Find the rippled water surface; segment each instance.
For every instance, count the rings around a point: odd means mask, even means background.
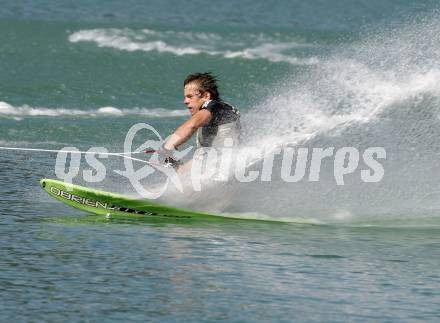
[[[440,317],[440,179],[438,170],[440,125],[440,38],[440,23],[437,1],[224,1],[207,5],[202,1],[79,1],[30,0],[0,4],[0,322],[116,321],[279,322],[305,321],[437,322]],[[361,158],[358,169],[344,176],[344,185],[337,185],[332,157],[323,160],[319,181],[310,181],[307,173],[301,181],[290,183],[274,176],[272,181],[234,184],[225,189],[218,186],[195,202],[199,207],[215,213],[224,212],[245,215],[261,215],[274,220],[300,220],[317,225],[238,220],[212,222],[156,221],[125,221],[86,215],[51,198],[39,186],[40,178],[55,178],[56,153],[47,151],[73,146],[83,151],[102,146],[110,152],[122,151],[127,129],[139,122],[149,123],[165,138],[189,116],[182,100],[182,81],[188,73],[211,71],[219,77],[222,97],[240,109],[246,144],[266,152],[280,145],[298,148],[355,147],[362,152],[369,147],[383,147],[387,157],[379,160],[385,174],[380,182],[367,183],[360,180],[367,169]],[[124,168],[123,158],[113,156],[101,160],[107,171],[104,181],[87,184],[82,171],[89,168],[82,155],[80,172],[72,179],[75,183],[124,194],[134,194],[132,185],[116,171]],[[137,146],[150,138],[144,133],[135,138]],[[5,150],[9,148],[42,149],[44,151]]]
[[[361,229],[329,227],[235,222],[204,224],[93,223],[76,216],[36,217],[19,219],[1,225],[2,234],[0,283],[2,288],[2,320],[13,318],[20,320],[38,319],[55,321],[67,319],[102,320],[126,320],[143,321],[147,319],[178,321],[184,320],[207,321],[227,320],[238,321],[280,321],[303,320],[311,321],[344,320],[435,320],[439,315],[439,230],[365,228]]]

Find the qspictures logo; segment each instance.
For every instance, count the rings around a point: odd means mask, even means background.
[[[385,172],[381,161],[386,159],[386,151],[384,147],[370,147],[361,151],[354,147],[342,147],[337,149],[333,147],[317,148],[278,146],[263,150],[256,147],[235,147],[232,138],[226,138],[221,148],[207,147],[189,147],[173,156],[179,160],[188,160],[178,169],[161,162],[158,152],[164,141],[155,128],[145,123],[137,123],[130,128],[124,140],[124,152],[118,153],[109,153],[105,147],[92,147],[86,152],[81,152],[75,147],[65,147],[57,153],[55,169],[56,176],[67,184],[71,184],[76,177],[82,175],[83,180],[90,183],[102,182],[106,177],[107,169],[100,159],[105,159],[112,155],[124,158],[124,170],[110,170],[128,179],[132,186],[139,195],[149,199],[155,199],[161,196],[171,183],[180,193],[185,189],[181,179],[186,179],[185,184],[190,186],[193,191],[201,191],[205,182],[210,181],[224,182],[233,180],[242,183],[247,183],[259,181],[264,182],[272,181],[274,177],[289,183],[295,183],[301,181],[316,182],[321,179],[321,171],[323,163],[332,164],[333,176],[336,185],[345,185],[345,177],[359,171],[360,181],[367,183],[377,183],[383,179]],[[163,185],[153,191],[141,183],[156,172],[161,172],[165,178]],[[134,150],[133,143],[136,136],[142,130],[151,132],[157,140],[148,140]],[[89,168],[80,173],[83,155]],[[145,151],[153,152],[146,155]]]

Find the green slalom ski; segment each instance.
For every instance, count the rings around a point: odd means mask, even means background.
[[[161,204],[145,199],[133,199],[122,195],[88,188],[77,185],[69,185],[59,180],[47,179],[41,179],[40,183],[42,187],[48,194],[66,204],[89,213],[110,217],[121,218],[164,219],[187,220],[224,220],[228,219],[233,220],[238,220],[238,218],[217,215],[185,209],[177,208]]]

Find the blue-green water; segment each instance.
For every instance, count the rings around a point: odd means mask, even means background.
[[[241,109],[245,141],[250,145],[267,148],[279,143],[312,148],[335,147],[385,147],[388,156],[383,160],[384,178],[378,183],[361,182],[361,168],[345,177],[345,185],[336,185],[332,163],[323,161],[320,180],[285,183],[275,176],[272,182],[234,183],[226,189],[214,187],[192,205],[212,211],[317,223],[313,225],[242,221],[207,223],[97,221],[48,197],[39,187],[38,180],[44,177],[55,178],[55,153],[0,150],[0,321],[249,321],[437,321],[440,316],[440,177],[438,172],[440,115],[440,22],[437,1],[222,1],[215,5],[201,1],[178,2],[166,1],[57,1],[43,0],[0,3],[0,146],[58,150],[68,145],[83,150],[96,146],[106,147],[110,152],[123,150],[124,137],[131,126],[142,121],[155,127],[165,138],[188,116],[182,100],[182,81],[189,72],[210,71],[219,76],[222,96]],[[103,161],[108,171],[104,181],[86,184],[80,173],[73,182],[128,194],[135,191],[128,181],[112,170],[123,168],[122,158],[110,157]],[[81,170],[89,168],[82,157]],[[150,138],[137,138],[139,144]]]

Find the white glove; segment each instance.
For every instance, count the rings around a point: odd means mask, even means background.
[[[175,150],[173,150],[165,148],[165,144],[164,144],[159,148],[158,152],[158,156],[159,162],[160,162],[168,166],[172,166],[172,167],[176,168],[182,164],[176,157],[175,154]]]

